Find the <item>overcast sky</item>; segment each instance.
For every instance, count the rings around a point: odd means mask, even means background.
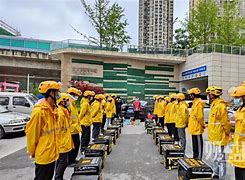
[[[88,20],[85,14],[81,5],[80,0],[0,0],[0,18],[19,30],[20,30],[23,37],[40,39],[53,40],[77,39],[81,39],[81,36],[74,31],[70,26],[71,24],[85,34],[94,35],[95,33]],[[138,38],[138,0],[116,0],[125,10],[125,15],[128,20],[129,24],[127,30],[132,39],[130,44],[137,44]],[[179,18],[180,20],[184,19],[188,11],[188,0],[174,0],[174,16]],[[177,27],[181,25],[177,22],[174,26]],[[91,3],[95,0],[86,0]]]

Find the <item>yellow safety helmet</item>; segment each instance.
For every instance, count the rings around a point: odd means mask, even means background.
[[[52,89],[53,90],[59,90],[61,87],[61,83],[59,83],[55,81],[44,81],[40,83],[39,86],[39,93],[43,94],[47,93],[47,91]]]
[[[209,93],[216,96],[220,96],[224,93],[222,93],[222,88],[220,87],[212,87],[211,89],[210,87],[210,92]]]
[[[112,94],[111,97],[117,97],[117,95],[116,94]]]
[[[163,96],[159,96],[159,99],[164,99],[164,96],[162,95]]]
[[[81,91],[78,89],[73,87],[69,87],[71,88],[68,88],[67,93],[70,93],[68,94],[73,93],[76,95],[79,96],[81,95]]]
[[[176,93],[173,93],[172,95],[171,93],[169,97],[172,99],[172,98],[176,98]]]
[[[201,94],[201,92],[199,88],[192,88],[188,90],[188,94],[193,94],[197,95]]]
[[[56,103],[58,104],[62,101],[68,101],[70,97],[69,94],[65,93],[60,93],[60,97],[57,99]]]
[[[85,97],[90,96],[94,96],[96,94],[93,92],[88,90],[84,92],[83,95]]]
[[[95,96],[95,92],[94,91],[90,91],[91,96]]]
[[[183,93],[179,93],[176,95],[177,99],[184,100],[185,99],[185,95]]]
[[[97,94],[96,96],[95,94],[95,99],[99,100],[100,98],[101,100],[104,99],[104,96],[101,94]]]
[[[168,102],[172,101],[171,100],[171,98],[167,96],[167,97],[164,98],[164,100],[166,100]]]
[[[206,94],[209,94],[211,89],[216,87],[214,86],[210,86],[206,89],[205,93],[206,91]]]
[[[153,98],[156,99],[158,95],[154,95]]]
[[[245,86],[241,85],[243,86],[239,86],[235,88],[234,89],[231,93],[230,95],[233,97],[240,97],[245,96]]]

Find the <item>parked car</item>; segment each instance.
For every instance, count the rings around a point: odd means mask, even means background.
[[[11,133],[22,132],[25,130],[26,124],[29,121],[30,117],[29,115],[19,113],[10,111],[4,107],[0,105],[0,139],[4,137],[7,133]]]
[[[16,112],[27,114],[29,114],[30,115],[34,106],[38,100],[35,95],[25,93],[7,92],[0,92],[0,105],[4,106],[6,108],[11,111]]]

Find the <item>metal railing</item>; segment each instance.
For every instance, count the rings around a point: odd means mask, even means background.
[[[221,53],[239,55],[245,55],[245,46],[240,47],[236,46],[232,46],[219,44],[211,44],[199,45],[193,48],[189,49],[178,49],[162,47],[144,46],[130,45],[126,45],[118,46],[118,48],[113,48],[102,46],[104,47],[100,47],[96,45],[87,42],[87,41],[69,39],[64,41],[54,42],[51,45],[51,50],[55,50],[67,48],[75,48],[82,49],[99,50],[110,51],[123,52],[135,54],[144,54],[155,55],[174,56],[185,57],[198,53],[210,53],[214,52]]]
[[[198,53],[214,53],[212,52],[239,55],[245,55],[245,46],[240,47],[236,46],[232,46],[219,44],[211,44],[199,45],[193,48],[189,49],[180,49],[161,47],[146,46],[128,45],[124,45],[113,48],[108,47],[104,46],[101,47],[97,45],[89,43],[86,41],[80,40],[70,39],[63,41],[57,41],[55,42],[38,40],[25,38],[0,36],[0,49],[6,49],[13,50],[48,53],[55,50],[69,48],[82,49],[95,50],[99,50],[115,52],[122,52],[136,54],[143,54],[156,55],[171,56],[186,57]]]

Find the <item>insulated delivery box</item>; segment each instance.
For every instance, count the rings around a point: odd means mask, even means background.
[[[106,151],[108,156],[111,152],[112,150],[112,137],[110,136],[99,136],[95,139],[94,140],[94,144],[104,144],[106,147]]]
[[[102,180],[103,178],[102,179],[102,174],[100,175],[71,175],[73,176],[69,179],[72,180]]]
[[[105,149],[105,145],[103,144],[91,144],[85,149],[84,153],[86,158],[87,157],[101,157],[102,159],[102,168],[104,167],[104,163],[106,156]]]
[[[176,168],[178,168],[178,160],[179,158],[183,158],[184,156],[184,152],[180,146],[178,145],[170,144],[166,144],[162,146],[163,150],[163,164],[165,167],[165,168],[170,170]]]
[[[162,130],[155,130],[153,135],[155,140],[155,144],[157,145],[159,141],[158,138],[159,140],[159,135],[168,135],[168,134],[165,130],[161,129]]]
[[[162,154],[162,146],[166,144],[174,144],[174,138],[170,136],[167,134],[160,134],[158,137],[158,149],[160,154]]]
[[[107,129],[110,130],[116,130],[116,138],[118,138],[121,133],[121,127],[118,125],[111,125],[110,127],[109,125]]]
[[[155,140],[156,137],[154,136],[156,135],[155,132],[155,131],[159,130],[163,130],[163,128],[158,126],[153,126],[152,129],[152,138]]]
[[[112,129],[108,130],[110,129],[104,131],[104,133],[105,136],[111,136],[112,138],[113,145],[114,144],[116,144],[116,138],[117,140],[116,135],[116,130]]]
[[[81,158],[74,168],[74,171],[73,176],[78,175],[101,175],[102,169],[102,158],[100,157],[84,157],[86,158]]]
[[[182,158],[178,160],[179,165],[178,172],[178,176],[179,180],[188,180],[192,179],[205,180],[211,179],[213,172],[210,166],[207,165],[207,164],[200,160],[191,158]]]

